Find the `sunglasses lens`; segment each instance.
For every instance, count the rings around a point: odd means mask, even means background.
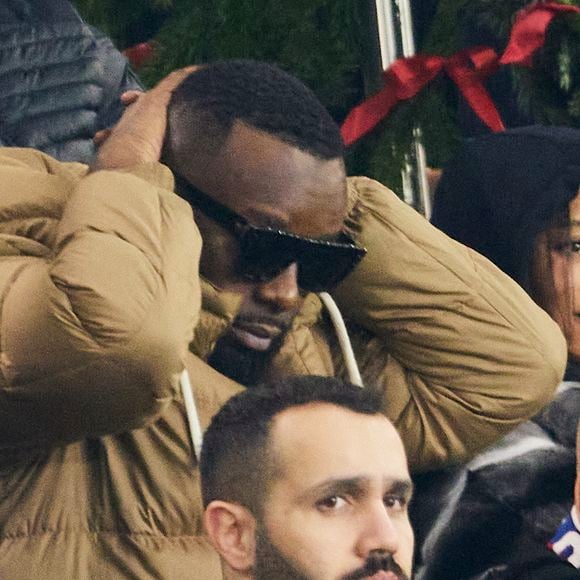
[[[298,263],[298,284],[302,290],[314,292],[330,290],[343,280],[363,257],[366,251],[350,243],[335,244],[322,242],[267,229],[254,228],[247,231],[241,241],[241,272],[246,279],[262,282],[266,282],[278,276],[292,263]]]
[[[240,241],[241,249],[241,259],[240,268],[242,276],[249,280],[261,282],[270,281],[279,275],[294,261],[292,253],[288,247],[276,232],[264,229],[252,228],[246,232]]]
[[[334,247],[320,247],[317,252],[311,252],[308,258],[299,263],[299,283],[300,287],[306,290],[314,292],[329,291],[338,285],[355,267],[363,256],[365,251],[359,249],[354,246],[350,247]]]
[[[331,289],[344,279],[362,258],[367,250],[356,246],[344,233],[342,241],[332,242],[306,238],[270,228],[256,227],[248,223],[246,219],[193,186],[177,174],[176,183],[182,196],[212,219],[219,223],[239,240],[240,247],[239,274],[246,279],[257,282],[267,282],[277,277],[293,263],[298,263],[298,284],[303,290],[317,292]]]

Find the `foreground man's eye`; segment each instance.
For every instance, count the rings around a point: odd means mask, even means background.
[[[319,510],[324,511],[336,510],[346,505],[347,503],[346,499],[338,495],[334,495],[323,499],[316,502],[316,506]]]
[[[405,496],[397,495],[386,495],[383,500],[385,506],[389,509],[396,511],[405,511],[408,505],[408,501]]]

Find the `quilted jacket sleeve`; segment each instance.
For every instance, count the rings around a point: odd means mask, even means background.
[[[32,150],[5,150],[0,153],[0,371],[0,447],[66,441],[140,427],[157,418],[174,397],[187,348],[200,309],[200,291],[197,271],[201,242],[188,205],[171,192],[172,176],[162,165],[145,166],[126,173],[103,171],[85,175],[80,165],[61,164]]]
[[[349,195],[352,208],[350,224],[358,238],[369,250],[367,257],[337,291],[335,297],[344,314],[380,340],[388,353],[382,372],[376,380],[385,393],[385,411],[402,433],[413,470],[433,468],[443,464],[465,460],[531,415],[552,398],[555,389],[562,377],[566,359],[566,345],[560,330],[548,315],[534,303],[521,288],[486,259],[444,235],[382,185],[365,178],[355,178],[350,182]]]
[[[103,73],[101,79],[104,84],[101,105],[98,112],[97,129],[110,128],[117,123],[124,111],[124,106],[120,99],[121,93],[131,90],[144,90],[143,86],[129,65],[127,60],[114,46],[110,39],[96,28],[89,27],[95,38],[96,50],[99,63],[103,69]]]

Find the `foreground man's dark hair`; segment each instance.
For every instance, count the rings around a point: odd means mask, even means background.
[[[265,132],[318,158],[327,160],[342,157],[344,152],[343,143],[338,126],[312,91],[296,78],[274,65],[251,60],[231,60],[205,65],[185,79],[174,92],[169,107],[168,131],[165,148],[168,152],[175,151],[186,142],[202,146],[208,153],[219,149],[229,134],[234,123],[238,121]]]

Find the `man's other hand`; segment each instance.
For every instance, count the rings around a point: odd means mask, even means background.
[[[159,161],[163,145],[166,128],[167,109],[173,90],[190,74],[199,67],[189,66],[172,72],[158,83],[154,88],[147,92],[130,91],[123,94],[122,101],[128,106],[119,121],[112,129],[102,131],[96,134],[94,140],[100,146],[94,169],[118,169],[144,163]]]

